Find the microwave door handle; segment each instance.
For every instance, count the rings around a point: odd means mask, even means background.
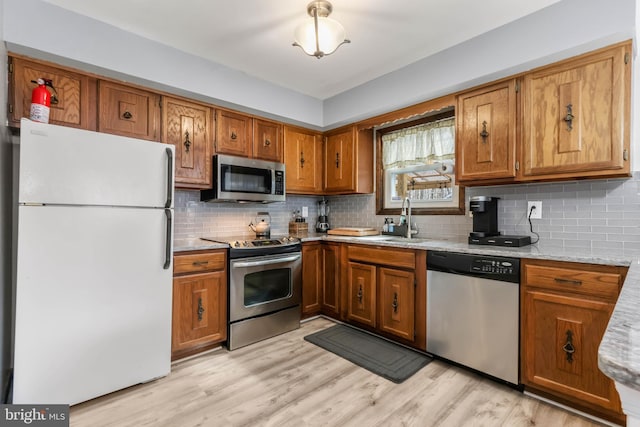
[[[266,259],[266,260],[251,261],[241,262],[232,262],[232,268],[242,268],[260,266],[275,264],[286,262],[298,261],[301,257],[300,253],[295,255],[286,257]]]

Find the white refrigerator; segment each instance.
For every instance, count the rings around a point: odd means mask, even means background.
[[[13,404],[76,404],[123,388],[167,375],[170,370],[172,287],[173,188],[173,146],[106,134],[38,123],[23,119],[21,123],[15,298]]]

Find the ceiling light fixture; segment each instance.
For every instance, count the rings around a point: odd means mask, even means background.
[[[314,19],[299,25],[296,29],[294,35],[295,42],[292,44],[301,48],[307,55],[314,56],[319,59],[324,56],[332,54],[340,46],[351,41],[346,39],[344,27],[338,22],[328,17],[332,11],[332,6],[329,1],[321,0],[309,3],[307,7],[307,12]]]

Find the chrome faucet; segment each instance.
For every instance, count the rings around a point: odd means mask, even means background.
[[[406,201],[407,205],[407,210],[406,223],[407,229],[406,238],[411,238],[412,233],[411,230],[411,203],[409,197],[405,197],[403,200],[402,205],[402,211],[404,211],[405,203]]]

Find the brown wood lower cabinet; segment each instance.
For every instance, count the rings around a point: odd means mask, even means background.
[[[307,242],[302,245],[303,269],[302,314],[302,318],[307,318],[321,313],[334,317],[339,316],[339,267],[338,269],[340,245],[335,243],[315,241],[317,242]]]
[[[598,369],[598,348],[612,312],[626,273],[626,268],[561,262],[523,260],[521,301],[522,305],[522,351],[521,355],[522,369],[522,381],[528,389],[538,391],[583,410],[619,422],[624,422],[619,397],[612,381]]]
[[[426,351],[426,251],[358,245],[344,245],[341,256],[343,271],[342,299],[345,303],[341,309],[341,318],[383,336]]]
[[[376,309],[377,277],[375,265],[365,264],[350,261],[347,266],[348,273],[347,290],[347,320],[349,320],[373,327],[377,327],[376,318]]]
[[[193,252],[175,255],[174,262],[172,333],[172,360],[200,352],[209,349],[226,340],[227,322],[227,289],[226,250]]]

